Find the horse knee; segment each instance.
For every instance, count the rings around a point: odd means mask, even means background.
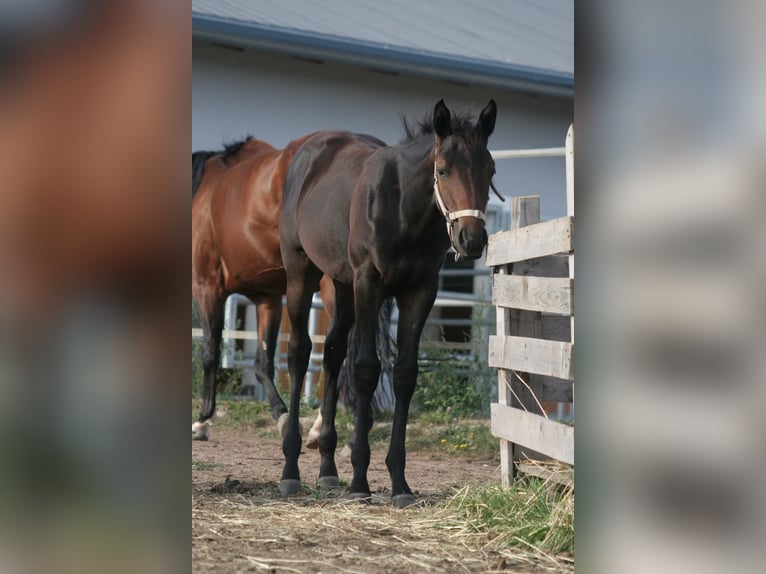
[[[311,347],[311,339],[306,333],[305,335],[295,336],[291,336],[288,345],[288,360],[298,360],[300,365],[310,359]]]
[[[354,376],[357,382],[359,391],[374,391],[375,387],[377,384],[381,369],[380,361],[376,359],[377,360],[358,360],[354,366]]]

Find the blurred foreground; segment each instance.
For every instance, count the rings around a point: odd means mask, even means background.
[[[180,2],[31,0],[0,4],[0,389],[3,395],[0,434],[0,570],[4,572],[168,572],[188,569],[189,504],[183,486],[188,478],[188,443],[185,402],[189,378],[185,339],[188,335],[187,283],[189,110],[190,106],[190,7]]]
[[[606,573],[762,572],[762,543],[766,536],[766,499],[762,487],[766,402],[763,317],[766,174],[766,81],[763,2],[611,2],[578,16],[577,54],[584,64],[578,71],[577,111],[578,249],[577,273],[579,449],[578,543],[583,571]]]

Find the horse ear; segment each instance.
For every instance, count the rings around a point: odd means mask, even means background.
[[[486,143],[494,130],[497,112],[497,106],[493,98],[491,99],[487,106],[481,111],[476,127],[481,133],[483,138]]]
[[[433,120],[434,132],[440,139],[444,139],[451,134],[451,118],[450,113],[445,104],[443,99],[440,99],[435,106],[433,114]]]

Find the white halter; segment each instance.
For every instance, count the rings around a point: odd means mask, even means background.
[[[434,182],[433,186],[434,192],[434,197],[438,208],[446,220],[446,225],[448,234],[451,244],[455,250],[455,260],[459,261],[461,257],[455,245],[455,241],[453,237],[453,223],[462,217],[474,217],[481,220],[482,222],[486,222],[486,217],[483,211],[477,210],[472,210],[468,209],[455,211],[449,211],[445,204],[441,194],[438,182],[438,177],[436,165],[434,165]]]

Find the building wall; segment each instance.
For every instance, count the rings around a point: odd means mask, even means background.
[[[441,97],[452,108],[470,107],[478,111],[493,97],[499,108],[496,129],[490,140],[490,149],[512,149],[562,146],[567,128],[573,117],[572,101],[511,93],[490,88],[461,86],[449,82],[406,76],[399,76],[337,64],[309,62],[292,57],[253,51],[242,52],[195,41],[193,45],[193,120],[192,149],[219,149],[223,141],[237,140],[249,133],[278,147],[309,132],[324,129],[343,129],[371,134],[390,143],[397,143],[403,135],[399,114],[421,119]],[[565,216],[564,163],[560,158],[504,160],[497,162],[496,186],[506,196],[536,194],[542,195],[542,219]],[[491,202],[500,204],[492,193]]]

